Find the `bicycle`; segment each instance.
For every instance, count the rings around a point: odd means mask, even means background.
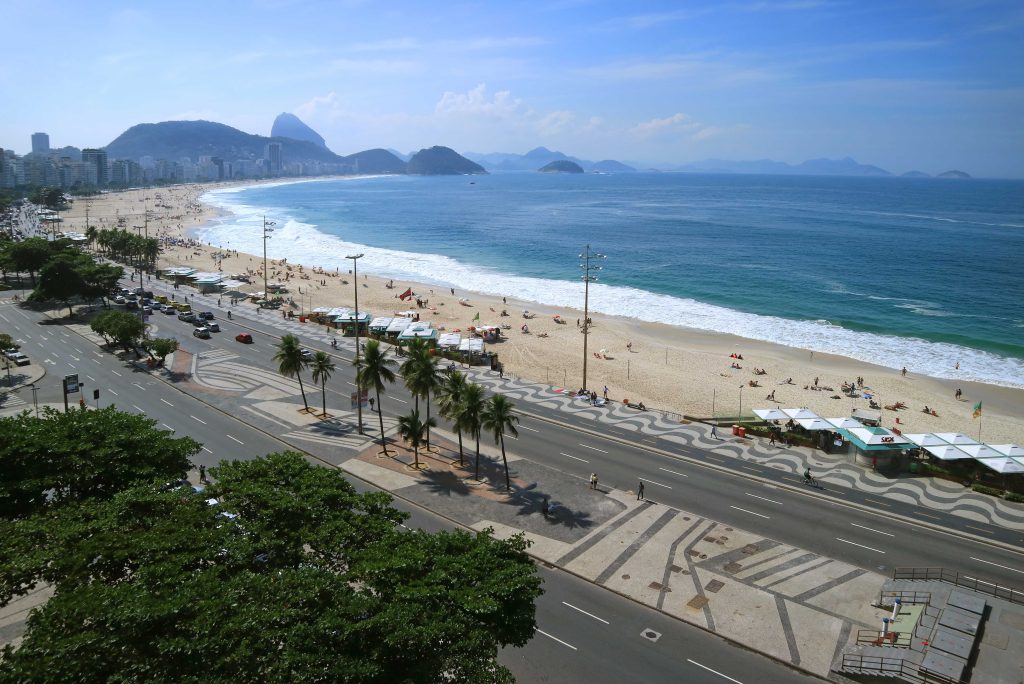
[[[817,488],[821,488],[818,480],[808,473],[805,473],[803,479],[803,484]]]

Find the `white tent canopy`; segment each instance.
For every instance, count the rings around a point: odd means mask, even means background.
[[[972,458],[970,455],[957,447],[948,444],[937,446],[928,446],[924,447],[927,451],[940,460],[956,460],[968,458]]]
[[[1017,457],[1024,458],[1024,447],[1013,444],[1001,444],[999,445],[988,445],[993,449],[1003,455],[1011,457]]]
[[[787,408],[782,410],[783,413],[794,420],[820,418],[817,414],[810,410],[805,408]]]
[[[960,433],[934,433],[935,436],[943,440],[947,443],[957,445],[963,445],[978,444],[977,441],[967,436]]]
[[[920,447],[937,446],[945,446],[949,443],[932,433],[922,433],[906,434],[905,432],[904,437],[914,444]]]
[[[881,428],[870,429],[866,428],[855,428],[847,431],[852,435],[862,442],[867,445],[886,445],[896,448],[909,443],[902,435],[899,435],[887,429]]]
[[[826,420],[819,418],[812,418],[808,419],[801,419],[796,421],[800,426],[809,431],[830,430],[834,429],[834,426]]]
[[[1024,473],[1024,464],[1022,464],[1015,459],[1003,456],[996,458],[982,458],[976,459],[987,467],[999,473]]]
[[[754,409],[753,413],[763,420],[767,421],[784,420],[788,420],[789,416],[781,410],[774,408],[769,409]]]
[[[958,447],[976,459],[997,458],[1006,458],[1006,456],[987,445],[983,444],[974,444],[970,445],[963,445]]]
[[[835,428],[840,429],[846,429],[865,428],[864,424],[852,418],[829,418],[825,420]]]

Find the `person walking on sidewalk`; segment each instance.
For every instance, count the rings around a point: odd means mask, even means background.
[[[598,478],[597,474],[592,472],[590,476],[590,487],[592,490],[596,490],[598,486]]]
[[[776,443],[776,434],[774,430],[770,430],[770,435],[769,446],[774,446]]]
[[[205,465],[199,465],[199,480],[201,484],[205,484],[207,482],[206,471]]]
[[[637,492],[637,501],[644,501],[644,485],[643,481],[639,481]]]

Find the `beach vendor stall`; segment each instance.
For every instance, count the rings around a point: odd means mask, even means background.
[[[865,428],[842,429],[836,430],[849,444],[854,451],[855,462],[862,465],[880,469],[890,469],[898,465],[902,453],[914,445],[902,435],[882,427],[863,427]]]
[[[345,336],[355,336],[357,327],[361,336],[368,336],[369,326],[372,320],[372,315],[368,312],[359,312],[358,318],[353,310],[332,319],[333,324],[336,328],[340,328]]]
[[[462,337],[460,333],[450,332],[442,333],[438,340],[438,347],[443,350],[450,351],[458,350]]]
[[[405,328],[398,338],[399,345],[406,344],[416,339],[426,341],[429,347],[435,347],[436,345],[439,333],[437,329],[433,328],[430,322],[425,321],[414,323]]]
[[[471,365],[475,362],[478,362],[484,358],[484,341],[480,338],[464,338],[460,343],[458,350],[463,353],[464,360]]]
[[[391,319],[391,321],[388,325],[385,332],[388,338],[398,338],[404,330],[415,322],[413,318],[398,316]]]
[[[389,326],[394,318],[392,317],[377,317],[372,319],[369,325],[370,334],[379,337],[385,335]]]
[[[189,277],[193,284],[201,294],[208,294],[221,291],[223,279],[222,275],[218,273],[206,272],[195,273]]]

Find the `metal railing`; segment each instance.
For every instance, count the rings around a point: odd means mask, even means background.
[[[965,588],[1016,604],[1024,604],[1024,591],[975,578],[950,569],[938,567],[896,567],[893,572],[893,580],[928,581],[939,581]]]
[[[845,653],[843,657],[842,666],[843,671],[886,676],[896,676],[916,684],[968,684],[966,680],[952,678],[920,670],[916,664],[908,662],[901,658],[890,658],[878,656]]]
[[[893,606],[895,599],[899,599],[903,604],[922,604],[926,605],[930,604],[931,592],[925,592],[902,590],[883,590],[880,594],[878,604],[881,606]]]
[[[861,645],[866,645],[884,647],[909,649],[913,640],[913,635],[894,631],[884,632],[878,630],[862,629],[857,632],[856,644]]]

